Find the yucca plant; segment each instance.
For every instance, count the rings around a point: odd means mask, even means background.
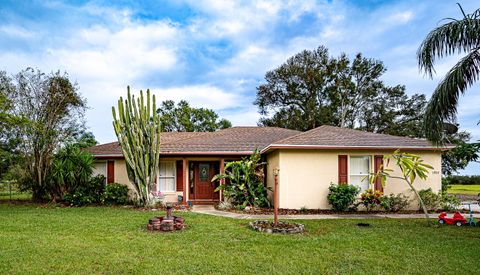
[[[160,134],[161,130],[160,123],[160,116],[156,112],[155,94],[151,99],[149,90],[146,91],[146,101],[141,90],[140,95],[135,101],[135,97],[130,94],[130,89],[129,87],[126,101],[121,96],[118,102],[118,119],[115,108],[116,107],[112,107],[113,121],[113,125],[125,159],[128,176],[135,189],[138,203],[143,206],[149,206],[152,202],[151,192],[158,170],[159,164],[160,142]]]
[[[65,194],[68,193],[75,192],[78,187],[86,185],[91,180],[92,176],[94,162],[92,154],[83,151],[75,145],[68,145],[64,148],[63,148],[56,154],[53,162],[49,179],[49,189],[52,200],[62,199]]]
[[[420,46],[417,53],[417,57],[420,70],[425,72],[431,78],[435,72],[434,65],[437,59],[456,54],[465,54],[446,75],[436,88],[428,104],[425,116],[425,132],[428,139],[438,144],[444,143],[444,121],[455,121],[457,112],[458,99],[460,94],[462,94],[480,78],[480,9],[478,9],[471,14],[466,14],[460,4],[458,4],[463,15],[462,19],[445,18],[448,22],[436,28],[430,32]]]

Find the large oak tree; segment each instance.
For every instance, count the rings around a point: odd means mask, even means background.
[[[263,115],[259,122],[260,125],[281,127],[305,131],[325,124],[343,127],[362,129],[373,132],[418,137],[423,135],[421,119],[426,103],[425,96],[420,94],[415,94],[410,97],[406,94],[404,85],[388,86],[380,78],[387,71],[382,62],[374,59],[365,58],[359,53],[351,60],[345,53],[336,58],[329,55],[327,48],[321,46],[312,51],[305,50],[291,57],[283,64],[277,68],[266,73],[264,83],[257,87],[257,96],[254,103],[259,107],[259,111]]]

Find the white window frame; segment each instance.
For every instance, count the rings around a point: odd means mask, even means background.
[[[373,189],[373,187],[371,183],[370,182],[370,173],[374,172],[373,171],[373,156],[369,154],[351,154],[353,155],[348,155],[348,180],[348,184],[350,184],[352,183],[351,178],[351,176],[364,176],[362,177],[368,176],[368,178],[366,179],[368,183],[368,187],[367,190],[369,189]],[[369,157],[369,166],[367,175],[361,174],[351,174],[350,171],[351,166],[350,161],[351,157]],[[361,192],[360,194],[365,191],[366,190],[361,190]]]
[[[171,176],[160,176],[160,171],[158,171],[157,180],[157,192],[161,192],[165,194],[171,193],[175,193],[177,192],[176,187],[177,180],[176,169],[177,169],[176,165],[176,161],[160,161],[159,164],[160,167],[160,163],[173,163],[173,177]],[[162,191],[160,189],[160,179],[166,179],[169,178],[173,178],[174,180],[174,190],[170,190]]]

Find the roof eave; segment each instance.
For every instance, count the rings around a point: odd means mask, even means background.
[[[271,144],[262,150],[261,153],[267,153],[273,150],[278,149],[305,149],[328,150],[394,150],[401,149],[399,150],[431,151],[446,151],[453,148],[453,146],[448,146],[440,148],[441,147],[433,147],[411,146],[349,146],[327,145],[303,145],[281,144]]]
[[[162,152],[161,151],[160,156],[180,156],[184,155],[191,156],[200,156],[198,155],[207,156],[219,156],[224,155],[233,156],[231,155],[238,156],[242,156],[249,155],[253,154],[253,151],[184,151],[182,152]],[[93,154],[94,157],[99,159],[114,158],[124,158],[123,154]]]

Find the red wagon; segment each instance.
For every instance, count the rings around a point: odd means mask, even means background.
[[[467,223],[467,221],[465,217],[459,212],[455,212],[453,216],[454,217],[447,217],[447,216],[446,212],[442,212],[438,217],[439,219],[439,223],[442,224],[448,224],[452,225],[454,224],[458,226],[461,226]]]

